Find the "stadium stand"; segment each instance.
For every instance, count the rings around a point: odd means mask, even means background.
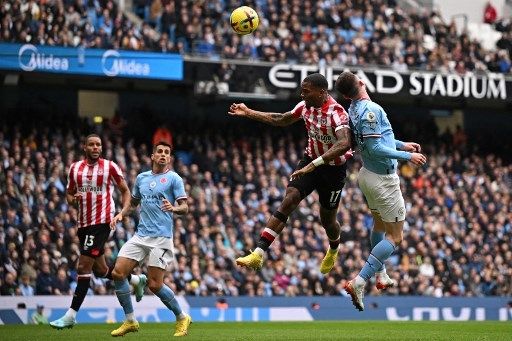
[[[272,247],[265,265],[259,274],[235,267],[234,259],[253,248],[259,232],[283,196],[289,174],[300,156],[305,142],[302,130],[297,134],[244,125],[221,134],[211,126],[196,130],[202,133],[180,133],[180,128],[173,129],[173,137],[177,147],[174,168],[185,179],[191,213],[176,220],[175,241],[177,263],[165,280],[177,293],[191,295],[254,296],[344,295],[343,285],[363,263],[369,251],[369,232],[371,217],[356,182],[356,173],[360,165],[357,159],[350,164],[339,217],[342,227],[342,245],[338,262],[328,277],[320,274],[319,265],[328,244],[318,218],[319,207],[314,194],[302,203],[290,219],[288,226]],[[429,168],[416,170],[403,163],[400,169],[408,212],[405,241],[388,266],[388,272],[399,280],[400,286],[387,291],[387,295],[464,296],[512,296],[512,165],[495,154],[479,152],[478,143],[460,130],[438,136],[433,123],[417,131],[409,131],[397,122],[402,137],[414,136],[417,141],[433,141],[424,147],[429,158]],[[0,134],[0,291],[2,295],[58,294],[69,293],[75,286],[78,251],[75,221],[76,210],[65,203],[66,172],[72,161],[80,157],[79,141],[86,131],[98,130],[104,139],[103,156],[120,164],[131,187],[138,172],[150,168],[149,147],[126,138],[118,132],[114,134],[107,123],[100,127],[70,120],[57,120],[47,117],[46,123],[39,122],[37,129],[25,119],[23,125],[1,123]],[[126,217],[105,249],[108,262],[113,262],[120,247],[134,233],[136,217]],[[113,293],[111,285],[102,279],[95,279],[90,294],[100,295]]]
[[[229,13],[235,6],[232,2],[220,0],[202,1],[136,0],[133,5],[134,12],[143,19],[142,25],[136,25],[123,14],[114,0],[45,1],[17,0],[3,2],[0,11],[1,41],[64,46],[81,46],[85,48],[106,48],[171,52],[215,58],[243,58],[256,60],[297,62],[305,64],[350,65],[368,66],[377,65],[404,71],[411,69],[438,70],[461,73],[489,71],[510,74],[511,27],[502,24],[509,18],[501,18],[493,24],[472,24],[465,28],[457,27],[455,21],[447,22],[436,12],[403,11],[394,1],[375,0],[331,1],[290,0],[274,1],[259,0],[246,2],[256,8],[261,18],[261,27],[250,37],[238,37],[229,26]]]

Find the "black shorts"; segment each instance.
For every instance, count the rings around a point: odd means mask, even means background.
[[[104,246],[109,238],[111,230],[109,224],[98,224],[79,228],[77,234],[79,238],[80,242],[80,251],[82,255],[84,255],[95,258],[100,256],[104,254]]]
[[[293,187],[298,189],[301,195],[301,199],[303,199],[309,195],[313,190],[317,190],[321,206],[325,209],[335,209],[338,207],[341,197],[341,192],[344,186],[344,182],[346,175],[346,165],[333,166],[324,164],[318,167],[313,171],[299,178],[289,182],[288,186]],[[310,157],[305,155],[301,161],[298,164],[296,169],[300,169],[308,164],[313,160]]]

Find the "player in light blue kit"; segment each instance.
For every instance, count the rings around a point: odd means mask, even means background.
[[[347,99],[352,100],[348,111],[356,143],[362,157],[363,165],[358,176],[359,186],[366,198],[374,219],[374,225],[371,236],[371,242],[372,250],[364,266],[356,278],[350,281],[345,285],[345,289],[351,296],[353,304],[360,311],[364,310],[363,298],[366,283],[376,273],[377,287],[381,289],[395,285],[385,271],[384,263],[403,240],[403,228],[405,217],[405,206],[400,187],[400,181],[396,172],[397,168],[397,160],[406,160],[417,166],[425,165],[426,157],[420,153],[421,149],[419,144],[411,142],[403,142],[396,140],[386,113],[381,106],[371,101],[366,90],[364,82],[351,72],[343,72],[337,80],[335,86],[338,92]]]
[[[352,101],[351,105],[348,111],[354,140],[362,157],[363,165],[359,173],[358,180],[361,189],[366,198],[374,219],[374,225],[371,235],[371,244],[372,250],[365,265],[356,278],[346,284],[344,288],[351,296],[353,304],[360,311],[364,310],[363,298],[366,283],[375,274],[377,289],[385,289],[394,285],[393,280],[386,274],[384,263],[403,239],[403,226],[405,218],[405,206],[400,187],[400,181],[396,172],[397,168],[397,160],[406,160],[418,166],[425,164],[427,158],[420,153],[421,149],[419,144],[412,142],[405,143],[395,139],[391,125],[383,108],[370,100],[363,82],[355,75],[350,72],[343,72],[336,81],[336,89],[346,98]],[[292,178],[301,176],[311,171],[315,167],[309,165],[293,173]],[[340,154],[345,150],[335,144],[325,154],[330,153],[332,149],[337,148]]]
[[[138,174],[132,193],[131,205],[123,209],[121,213],[115,216],[111,224],[114,226],[140,204],[140,219],[136,233],[120,250],[112,275],[115,282],[116,294],[126,316],[124,323],[117,329],[111,332],[111,336],[122,336],[130,332],[137,332],[140,326],[134,316],[127,276],[139,263],[146,259],[148,266],[148,287],[176,316],[176,328],[174,336],[186,336],[192,318],[183,311],[178,302],[173,291],[163,283],[164,274],[168,265],[174,257],[173,238],[173,214],[183,215],[188,212],[187,197],[184,188],[183,181],[179,175],[170,169],[171,153],[171,146],[163,141],[154,146],[151,157],[152,163],[152,170]]]

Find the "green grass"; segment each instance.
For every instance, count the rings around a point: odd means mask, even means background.
[[[313,340],[453,340],[512,340],[512,323],[508,322],[391,322],[381,321],[377,322],[367,321],[348,322],[344,321],[316,321],[314,322],[257,322],[193,323],[185,340]],[[85,340],[103,340],[112,339],[110,332],[120,324],[78,324],[74,328],[60,331],[54,330],[47,326],[21,325],[0,325],[0,340],[70,340],[74,341]],[[168,340],[173,337],[174,323],[143,323],[139,332],[128,334],[124,337],[123,341],[147,340],[151,341]]]

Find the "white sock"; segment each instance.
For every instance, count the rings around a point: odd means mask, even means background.
[[[126,320],[132,322],[136,321],[134,315],[134,313],[128,313],[130,314],[126,314]]]
[[[65,314],[65,316],[69,318],[76,319],[76,316],[77,312],[71,308],[69,308]]]
[[[138,285],[140,281],[140,277],[137,275],[132,274],[131,276],[130,283],[130,284],[134,285]]]
[[[253,251],[263,257],[265,253],[265,251],[259,247],[258,247]]]
[[[366,282],[363,278],[358,275],[355,279],[355,285],[359,286],[367,284],[366,283]]]
[[[182,312],[181,314],[177,316],[177,320],[181,320],[185,318],[187,315],[186,313]]]

